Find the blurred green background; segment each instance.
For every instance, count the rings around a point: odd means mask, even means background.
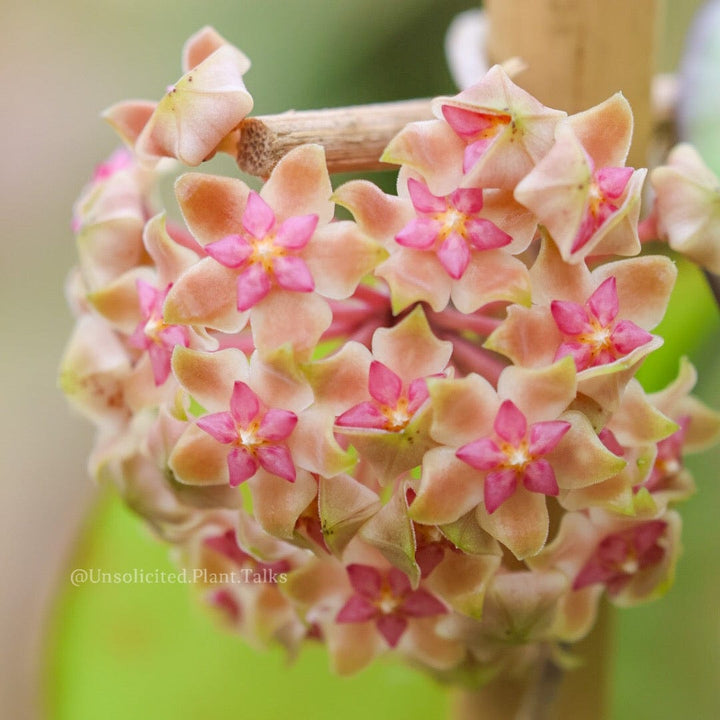
[[[133,717],[184,720],[210,716],[219,720],[249,714],[268,719],[288,717],[406,719],[440,718],[447,711],[444,691],[420,675],[392,664],[380,664],[351,679],[332,678],[320,648],[308,649],[292,667],[277,653],[256,653],[216,627],[187,585],[96,585],[73,589],[67,575],[73,566],[113,570],[172,568],[166,552],[113,497],[97,495],[84,470],[92,433],[83,421],[72,416],[55,387],[56,368],[73,322],[61,299],[64,277],[76,259],[69,223],[71,204],[95,165],[117,145],[113,133],[98,118],[100,110],[125,97],[157,98],[180,73],[180,49],[185,39],[204,24],[211,24],[250,56],[254,66],[246,78],[258,113],[433,95],[454,92],[444,63],[441,37],[453,15],[478,3],[467,0],[304,0],[228,0],[201,3],[193,0],[1,0],[0,65],[4,82],[0,118],[3,153],[0,271],[3,400],[0,499],[0,717],[16,720],[89,720]],[[621,613],[617,622],[612,720],[720,717],[720,541],[718,472],[720,451],[690,461],[698,476],[699,494],[683,507],[685,551],[674,588],[662,602]],[[677,353],[686,352],[701,370],[700,395],[720,407],[719,320],[698,273],[685,265],[665,328],[668,343],[645,367],[644,381],[651,390],[673,377]],[[669,70],[675,67],[689,19],[700,0],[669,0],[658,68]]]

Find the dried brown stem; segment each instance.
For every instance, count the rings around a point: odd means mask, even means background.
[[[239,126],[239,138],[237,146],[237,162],[242,171],[266,178],[280,159],[293,148],[306,143],[317,143],[324,146],[330,173],[386,169],[390,167],[379,159],[390,140],[408,123],[433,118],[429,99],[423,99],[318,110],[292,111],[276,115],[260,116],[244,119]]]

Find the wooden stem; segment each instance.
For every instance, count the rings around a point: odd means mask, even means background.
[[[433,118],[429,99],[387,103],[309,111],[290,111],[282,114],[247,118],[240,123],[237,149],[237,161],[241,170],[256,176],[267,177],[277,162],[290,150],[304,143],[318,143],[324,146],[329,172],[364,171],[384,169],[392,167],[378,161],[388,143],[407,123]]]

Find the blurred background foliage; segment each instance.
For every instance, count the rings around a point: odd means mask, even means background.
[[[2,599],[1,614],[0,715],[14,719],[37,717],[31,709],[37,696],[38,658],[42,658],[42,717],[52,720],[228,718],[247,714],[269,720],[286,717],[406,719],[442,718],[448,705],[444,689],[411,670],[383,662],[348,680],[331,677],[321,648],[308,648],[292,666],[277,652],[256,652],[219,628],[188,585],[91,585],[74,589],[68,582],[69,567],[93,567],[108,571],[174,569],[167,552],[110,494],[94,493],[83,468],[92,433],[82,421],[71,417],[55,386],[56,367],[73,322],[61,300],[64,277],[76,258],[69,226],[71,204],[94,166],[116,146],[115,136],[98,118],[100,110],[125,97],[157,98],[180,73],[180,49],[187,36],[209,23],[248,54],[255,64],[246,77],[258,113],[453,93],[454,89],[445,66],[441,39],[454,14],[478,5],[470,0],[302,0],[213,0],[202,4],[191,0],[0,0],[3,21],[0,66],[6,79],[0,112],[5,168],[1,181],[0,319],[3,343],[2,491],[0,510]],[[720,573],[716,572],[720,545],[718,451],[688,461],[697,474],[699,494],[683,507],[685,553],[679,565],[676,585],[662,602],[617,614],[612,720],[720,717]],[[719,318],[698,272],[685,264],[663,329],[668,342],[644,367],[643,382],[651,390],[673,378],[679,353],[688,354],[701,371],[700,395],[720,406]],[[665,26],[658,67],[666,71],[675,68],[689,20],[700,0],[666,0]],[[715,93],[717,78],[704,91]]]

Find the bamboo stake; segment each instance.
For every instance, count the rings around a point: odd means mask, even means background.
[[[658,29],[658,0],[519,0],[484,0],[489,26],[487,52],[491,63],[500,62],[509,57],[518,56],[527,63],[528,69],[518,79],[519,84],[545,104],[573,113],[586,109],[602,101],[620,89],[632,105],[635,120],[634,138],[629,164],[637,167],[646,165],[646,156],[652,128],[650,87],[655,63]]]

